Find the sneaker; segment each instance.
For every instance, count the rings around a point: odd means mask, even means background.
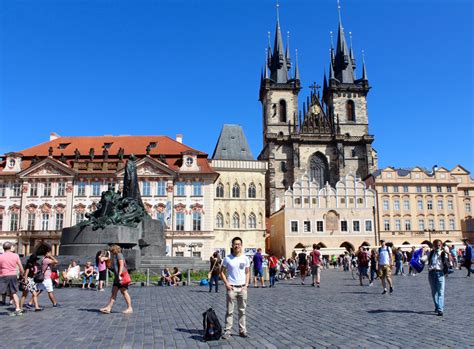
[[[439,316],[443,316],[443,311],[438,311],[437,314]]]
[[[390,287],[390,293],[393,293],[393,287]]]
[[[29,310],[29,309],[33,308],[33,306],[29,304],[24,304],[24,306],[23,307]]]
[[[317,288],[320,288],[320,284],[317,284]]]
[[[370,282],[368,286],[370,287],[373,286],[373,282]]]
[[[35,308],[34,311],[37,312],[45,310],[44,309],[44,307],[39,307],[41,308]]]
[[[12,312],[8,315],[11,316],[19,316],[23,315],[23,311],[19,310],[16,310]]]
[[[239,333],[239,336],[244,338],[248,338],[249,337],[247,333],[246,332],[243,332]]]
[[[231,336],[230,332],[226,331],[226,333],[225,331],[221,338],[225,340],[228,340]]]
[[[62,307],[62,305],[58,303],[54,304],[53,303],[53,307],[56,307],[54,308],[58,307]]]
[[[384,289],[382,293],[382,294],[386,294],[387,293],[387,289]]]
[[[312,283],[311,286],[314,287],[315,287],[315,283]]]

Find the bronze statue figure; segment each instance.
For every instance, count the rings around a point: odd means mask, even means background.
[[[136,157],[132,154],[126,164],[122,196],[119,191],[109,190],[102,193],[101,199],[97,206],[97,208],[94,212],[85,214],[87,219],[79,224],[83,226],[91,225],[93,230],[102,229],[109,225],[123,225],[132,227],[136,227],[143,219],[147,213],[142,202],[140,192],[135,162]]]

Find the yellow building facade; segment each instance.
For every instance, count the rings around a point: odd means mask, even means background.
[[[377,193],[378,208],[377,213],[377,224],[379,228],[379,237],[396,245],[407,245],[429,243],[435,239],[456,243],[461,241],[463,237],[462,222],[461,217],[467,217],[464,210],[467,206],[459,207],[465,202],[470,202],[470,196],[459,196],[459,188],[468,188],[472,182],[467,171],[458,165],[451,171],[442,167],[434,171],[428,171],[419,167],[411,169],[396,169],[389,167],[375,172],[366,179],[367,185],[375,189]]]

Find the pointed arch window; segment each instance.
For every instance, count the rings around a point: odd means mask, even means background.
[[[282,122],[287,122],[287,108],[286,101],[282,99],[282,100],[279,101],[279,121]]]
[[[236,182],[233,186],[232,191],[232,197],[235,198],[239,198],[240,196],[240,187]]]
[[[216,197],[223,198],[224,196],[224,185],[221,183],[219,183],[216,188]]]
[[[347,120],[350,121],[356,121],[355,110],[355,105],[353,100],[348,100],[346,103],[346,112]]]
[[[232,228],[235,229],[239,229],[240,227],[240,218],[238,214],[239,213],[234,213],[232,219]]]
[[[256,217],[254,213],[252,213],[254,212],[250,213],[248,221],[248,225],[250,229],[256,229],[257,224],[256,219]]]
[[[311,156],[310,163],[310,180],[316,182],[321,189],[325,184],[325,183],[329,181],[329,169],[326,157],[322,153],[318,152]]]
[[[220,213],[218,213],[216,217],[216,228],[223,228],[224,226],[224,218],[222,214]]]
[[[254,184],[252,182],[249,186],[248,191],[248,198],[256,198],[256,188]]]

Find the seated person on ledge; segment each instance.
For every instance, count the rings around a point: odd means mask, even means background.
[[[168,269],[169,268],[164,268],[161,273],[161,279],[160,279],[163,285],[171,285],[172,281],[171,275]]]
[[[173,285],[174,286],[178,286],[182,279],[182,274],[177,267],[175,267],[173,268],[173,272],[171,275],[171,282]]]
[[[84,271],[82,275],[83,276],[82,287],[84,289],[87,281],[87,288],[89,289],[94,277],[94,267],[93,267],[91,262],[88,261],[85,266],[84,269]]]
[[[74,279],[78,279],[80,275],[80,267],[75,260],[72,260],[67,270],[65,270],[61,273],[63,280],[63,287],[67,286],[66,285],[66,282],[70,282]]]

